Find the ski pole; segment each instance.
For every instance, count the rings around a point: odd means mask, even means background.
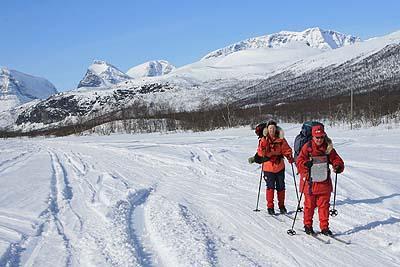
[[[264,162],[261,167],[261,170],[259,184],[258,193],[257,200],[256,209],[252,210],[254,211],[257,212],[261,211],[258,209],[259,201],[260,193],[261,185],[263,170],[263,166]]]
[[[292,235],[290,236],[296,235],[296,231],[293,229],[294,227],[297,216],[299,209],[301,200],[304,190],[305,184],[307,183],[306,179],[303,183],[303,184],[299,200],[298,201],[296,212],[294,217],[291,229],[287,230],[287,234]],[[309,175],[311,175],[311,172],[309,168]]]
[[[293,163],[291,163],[292,170],[294,182],[296,192],[297,200],[299,201],[298,189],[297,188],[296,179],[294,170]],[[303,208],[302,207],[298,207],[298,211],[302,212]]]
[[[333,209],[330,210],[330,214],[333,218],[334,217],[338,215],[338,211],[335,208],[336,196],[337,180],[337,172],[335,175],[335,181],[334,194],[334,198]]]

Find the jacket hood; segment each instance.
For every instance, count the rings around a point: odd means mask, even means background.
[[[276,137],[279,138],[283,139],[284,137],[284,131],[281,127],[277,126],[276,127]],[[265,136],[265,138],[268,134],[268,129],[266,126],[263,131],[263,136]]]

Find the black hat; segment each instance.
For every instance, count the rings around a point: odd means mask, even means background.
[[[267,127],[271,125],[277,126],[277,124],[274,120],[271,120],[267,123]]]

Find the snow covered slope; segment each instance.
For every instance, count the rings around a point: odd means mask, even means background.
[[[393,44],[400,44],[400,31],[397,31],[390,34],[383,36],[369,39],[365,41],[356,43],[352,46],[348,46],[338,49],[319,54],[320,55],[309,57],[297,62],[295,66],[290,66],[291,69],[297,72],[304,72],[315,69],[329,66],[334,65],[339,65],[345,62],[353,59],[355,63],[360,61],[383,49],[387,46]]]
[[[235,52],[249,49],[268,48],[276,48],[284,46],[291,42],[301,42],[311,47],[323,50],[330,50],[353,44],[361,41],[360,38],[330,30],[324,30],[317,27],[308,29],[301,32],[283,31],[276,33],[258,37],[252,38],[238,42],[212,52],[203,57],[203,59],[225,56]]]
[[[6,110],[0,111],[0,128],[6,128],[11,125],[15,124],[15,123],[20,115],[22,113],[28,109],[30,107],[35,105],[39,103],[40,102],[39,98],[20,105],[12,107]]]
[[[172,80],[176,79],[200,81],[208,81],[218,79],[248,79],[263,78],[267,75],[275,70],[279,66],[288,66],[302,59],[317,55],[324,53],[319,49],[310,47],[301,42],[292,42],[283,45],[277,48],[264,48],[244,50],[229,54],[223,57],[211,58],[206,59],[195,62],[176,69],[173,73],[162,78]]]
[[[146,77],[151,77],[164,75],[169,73],[175,69],[175,66],[174,66],[167,61],[163,60],[156,60],[154,61],[149,61],[129,69],[126,74],[135,79],[137,78]]]
[[[90,65],[83,79],[78,83],[78,88],[83,87],[105,87],[113,85],[126,80],[130,80],[130,77],[124,73],[114,66],[104,61],[99,60],[95,60],[92,65]]]
[[[262,97],[263,99],[275,101],[287,101],[287,99],[303,99],[322,95],[325,97],[337,95],[346,94],[352,89],[357,93],[363,93],[376,90],[384,90],[388,88],[395,90],[400,87],[400,66],[398,63],[400,59],[400,31],[381,37],[372,39],[349,46],[344,47],[302,59],[289,66],[276,66],[274,73],[255,86],[246,88],[239,90],[238,94],[243,96],[244,102],[248,104],[254,104],[257,98]]]
[[[36,99],[45,99],[49,96],[53,94],[57,93],[55,86],[46,79],[32,76],[15,70],[11,70],[4,67],[0,69],[0,112],[8,110],[19,105],[30,101]]]
[[[307,72],[323,68],[332,69],[342,64],[347,62],[355,64],[383,50],[388,45],[400,43],[400,32],[394,32],[394,33],[365,41],[357,41],[352,45],[347,45],[352,42],[346,42],[342,40],[343,47],[327,50],[309,46],[303,42],[296,40],[283,43],[276,47],[241,50],[234,53],[230,53],[222,57],[212,57],[195,62],[176,69],[170,74],[141,81],[129,81],[126,86],[157,82],[164,83],[168,82],[177,86],[181,85],[186,88],[190,85],[200,88],[205,87],[209,89],[224,87],[225,83],[230,85],[236,83],[240,88],[240,81],[259,80],[266,80],[269,78],[281,73],[291,73],[295,75],[301,75]]]
[[[200,133],[182,133],[53,138],[40,138],[0,140],[0,266],[174,266],[400,266],[400,196],[399,171],[400,128],[389,130],[383,127],[350,131],[343,128],[333,129],[328,127],[327,131],[346,166],[344,173],[338,176],[336,207],[339,216],[330,219],[330,227],[342,240],[351,241],[350,246],[323,236],[327,244],[303,234],[303,213],[299,214],[294,228],[298,235],[290,236],[285,232],[291,227],[292,219],[281,215],[274,218],[266,214],[264,184],[260,198],[260,212],[254,212],[260,175],[260,165],[248,165],[246,158],[255,153],[257,142],[253,130],[246,128]],[[286,165],[286,205],[292,217],[297,203],[291,167]],[[301,126],[284,124],[286,138],[291,145]],[[315,214],[314,227],[318,230],[318,218]]]

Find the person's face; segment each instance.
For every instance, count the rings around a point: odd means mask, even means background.
[[[318,145],[321,145],[322,144],[324,140],[324,136],[316,137],[315,135],[313,138],[315,143]]]
[[[276,126],[272,125],[268,126],[268,132],[269,136],[273,137],[274,135],[275,137],[276,130]]]

